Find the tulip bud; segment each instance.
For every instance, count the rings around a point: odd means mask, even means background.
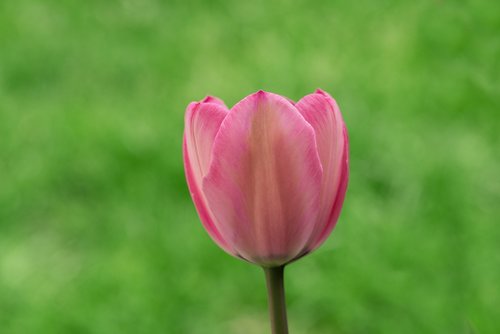
[[[320,89],[295,103],[279,95],[260,91],[246,97],[229,110],[221,100],[211,97],[189,105],[186,112],[183,149],[185,171],[191,195],[204,227],[215,242],[228,253],[264,267],[274,267],[281,266],[309,253],[321,245],[335,226],[344,200],[348,177],[348,142],[346,129],[339,109],[334,99]]]

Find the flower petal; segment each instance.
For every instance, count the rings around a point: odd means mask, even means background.
[[[322,170],[316,146],[314,131],[291,103],[281,96],[260,91],[247,97],[234,106],[224,120],[214,143],[209,171],[203,181],[203,189],[210,207],[216,218],[216,226],[226,241],[234,247],[247,260],[264,265],[276,265],[285,263],[293,259],[303,248],[313,228],[319,207],[319,196],[321,184]]]
[[[316,239],[315,239],[310,247],[311,251],[319,247],[326,239],[329,235],[336,224],[338,220],[344,201],[348,183],[349,173],[349,160],[348,137],[346,129],[344,125],[343,129],[344,141],[344,146],[343,155],[341,163],[340,185],[339,185],[333,206],[332,210],[328,219],[327,224]]]
[[[212,103],[217,104],[223,107],[228,111],[226,106],[224,102],[220,99],[216,97],[211,96],[207,96],[200,102],[205,103]]]
[[[202,179],[208,169],[213,142],[221,124],[228,112],[223,104],[207,102],[209,103],[197,102],[199,103],[191,103],[188,107],[185,118],[185,129],[183,145],[183,151],[187,182],[193,201],[205,228],[214,241],[229,253],[234,253],[227,243],[222,237],[216,227],[213,220],[213,216],[206,203],[206,199],[201,190]]]
[[[321,190],[321,208],[318,217],[318,222],[311,235],[310,242],[315,246],[310,246],[304,252],[310,252],[319,245],[318,240],[326,238],[335,224],[338,217],[345,193],[347,182],[347,140],[345,126],[339,109],[334,99],[321,90],[317,90],[316,93],[308,95],[301,99],[296,105],[298,110],[311,125],[315,131],[318,150],[323,169],[323,178]],[[333,210],[337,214],[332,214]],[[326,230],[328,234],[324,236]]]
[[[190,160],[193,162],[194,172],[198,182],[201,180],[208,170],[213,142],[221,124],[228,112],[227,108],[218,103],[208,102],[193,102],[188,107],[185,117],[185,138],[188,151],[192,156]]]

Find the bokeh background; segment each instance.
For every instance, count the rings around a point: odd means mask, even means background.
[[[0,334],[60,333],[190,333],[268,333],[265,281],[261,269],[230,257],[215,246],[201,226],[186,187],[180,151],[185,105],[209,94],[223,98],[229,106],[259,88],[297,99],[319,87],[331,93],[341,106],[351,137],[351,180],[343,212],[334,233],[321,249],[287,268],[287,290],[291,333],[499,333],[500,287],[500,78],[500,1],[350,1],[293,1],[27,0],[1,0],[0,5]]]

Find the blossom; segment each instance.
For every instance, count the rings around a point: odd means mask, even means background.
[[[319,247],[329,235],[336,224],[344,201],[348,179],[348,141],[346,128],[336,101],[324,91],[319,90],[295,102],[276,94],[260,91],[246,97],[229,110],[219,98],[207,97],[199,102],[190,103],[186,111],[183,147],[185,172],[190,193],[203,225],[213,240],[228,253],[264,267],[281,266],[307,254]]]

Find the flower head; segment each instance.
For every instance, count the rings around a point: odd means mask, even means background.
[[[186,112],[183,150],[186,175],[192,198],[205,228],[214,241],[228,253],[266,267],[283,265],[311,252],[322,244],[336,224],[343,202],[347,186],[348,174],[348,142],[346,129],[339,109],[334,99],[320,89],[295,103],[279,95],[262,91],[249,95],[229,110],[220,99],[209,97],[189,105]]]

